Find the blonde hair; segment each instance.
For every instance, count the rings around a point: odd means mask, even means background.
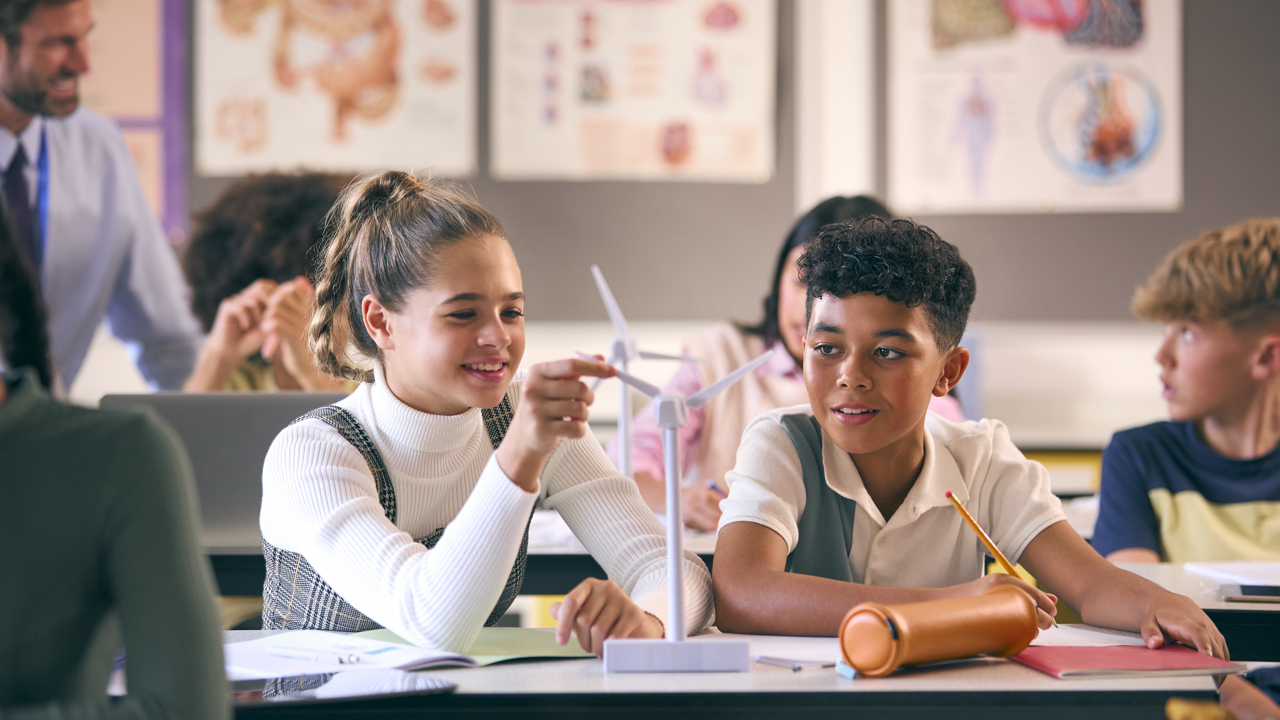
[[[344,189],[325,220],[326,237],[321,249],[313,311],[307,330],[308,343],[318,367],[331,376],[365,382],[373,381],[372,367],[380,352],[364,325],[362,305],[364,296],[371,295],[392,312],[398,312],[411,292],[432,282],[435,261],[441,249],[462,241],[488,236],[507,237],[501,223],[472,197],[454,185],[426,175],[416,175],[400,171],[383,171],[359,176]]]
[[[1246,220],[1202,235],[1181,245],[1168,255],[1146,282],[1135,292],[1131,306],[1133,313],[1141,319],[1152,321],[1192,320],[1196,321],[1223,320],[1237,328],[1270,322],[1280,317],[1280,218],[1259,218]]]

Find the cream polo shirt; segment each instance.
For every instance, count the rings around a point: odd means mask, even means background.
[[[1026,459],[1011,441],[1006,426],[995,420],[952,422],[930,412],[926,423],[924,467],[903,503],[887,521],[869,495],[849,454],[843,451],[823,432],[823,466],[827,485],[838,494],[856,502],[850,561],[854,582],[885,586],[944,587],[971,581],[983,575],[985,548],[945,497],[946,490],[955,494],[1006,556],[1015,564],[1032,539],[1051,525],[1066,519],[1058,499],[1051,493],[1048,472],[1041,464]],[[798,542],[798,521],[805,509],[806,497],[799,456],[779,418],[792,414],[813,415],[809,405],[773,410],[754,419],[745,430],[733,470],[726,475],[729,496],[721,502],[720,529],[733,522],[755,522],[773,530],[786,541],[790,553]]]

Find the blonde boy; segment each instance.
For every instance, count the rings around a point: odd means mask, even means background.
[[[1164,338],[1155,356],[1171,420],[1116,433],[1104,455],[1100,513],[1092,544],[1101,554],[1116,562],[1280,560],[1280,218],[1247,220],[1206,234],[1175,249],[1134,296],[1132,309],[1140,319],[1164,323]]]

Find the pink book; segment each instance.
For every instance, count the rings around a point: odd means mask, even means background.
[[[1123,646],[1099,647],[1060,647],[1032,646],[1011,658],[1015,661],[1059,679],[1120,677],[1145,677],[1230,674],[1246,672],[1246,665],[1218,659],[1181,645],[1170,645],[1154,650],[1143,647]]]

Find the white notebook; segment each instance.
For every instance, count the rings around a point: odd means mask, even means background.
[[[224,645],[226,669],[229,679],[256,679],[327,673],[361,669],[417,670],[441,667],[476,667],[476,660],[467,656],[354,636],[350,634],[311,630],[300,630],[265,637],[255,640]]]
[[[1273,585],[1280,586],[1280,562],[1233,561],[1233,562],[1199,563],[1186,563],[1183,568],[1187,572],[1225,582],[1247,585]]]

